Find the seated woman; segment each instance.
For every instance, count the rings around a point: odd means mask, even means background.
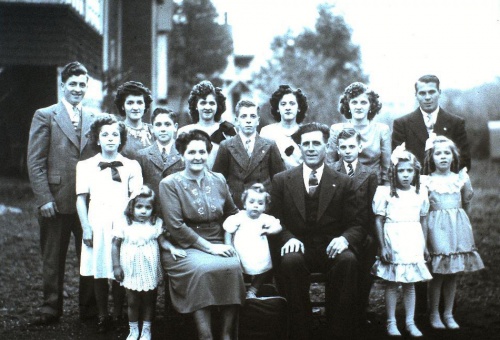
[[[298,146],[293,140],[291,136],[297,131],[301,122],[305,119],[308,106],[307,98],[300,89],[293,90],[289,85],[280,85],[278,89],[273,93],[269,101],[271,106],[271,113],[273,117],[277,122],[263,127],[260,133],[261,137],[275,141],[277,145],[287,170],[293,168],[303,163],[302,154]]]
[[[159,191],[164,221],[174,243],[186,249],[187,256],[176,260],[169,254],[167,249],[162,249],[161,259],[163,268],[169,279],[172,304],[179,313],[193,313],[198,333],[200,339],[212,339],[211,320],[211,306],[218,306],[221,312],[222,326],[222,339],[231,339],[236,337],[236,325],[239,308],[245,299],[245,290],[240,262],[233,247],[224,243],[224,232],[222,225],[226,217],[239,211],[233,202],[224,177],[220,174],[209,171],[205,166],[212,147],[208,134],[199,129],[178,135],[175,145],[185,161],[185,170],[169,175],[160,182]]]
[[[345,90],[340,100],[340,113],[346,117],[349,121],[344,123],[333,124],[330,129],[330,138],[328,142],[328,149],[326,162],[330,165],[339,160],[338,147],[338,134],[345,128],[350,127],[358,131],[361,136],[362,151],[359,154],[358,158],[361,163],[371,168],[373,172],[377,174],[379,185],[389,185],[388,170],[390,165],[391,145],[391,136],[389,127],[385,124],[373,122],[373,118],[380,112],[382,105],[379,100],[379,95],[370,89],[364,83],[356,82],[348,86]]]
[[[207,164],[208,168],[212,169],[219,146],[222,141],[231,136],[236,136],[235,126],[228,121],[220,122],[222,114],[226,111],[226,97],[222,94],[220,87],[214,87],[212,83],[206,80],[201,82],[193,87],[188,100],[190,115],[194,123],[184,126],[178,130],[178,134],[195,129],[202,130],[208,134],[213,144],[213,149],[208,159]]]

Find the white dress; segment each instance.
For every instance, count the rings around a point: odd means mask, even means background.
[[[102,158],[102,154],[98,154],[87,160],[78,162],[76,170],[76,194],[89,194],[88,219],[93,232],[93,247],[89,247],[82,243],[82,249],[80,265],[80,275],[85,276],[93,276],[97,278],[109,278],[114,279],[111,254],[112,246],[112,230],[114,221],[124,216],[124,212],[129,200],[130,192],[139,191],[143,183],[140,165],[137,161],[126,158],[119,154],[115,160],[122,162],[123,166],[116,167],[122,182],[112,180],[111,168],[100,170],[99,162],[109,162]]]
[[[119,223],[116,223],[113,229],[113,236],[122,239],[120,250],[120,264],[124,273],[124,279],[121,285],[128,289],[139,291],[147,291],[155,289],[161,281],[162,277],[162,272],[160,262],[158,239],[162,232],[162,220],[158,217],[154,225],[150,222],[141,223],[134,221],[129,225],[124,217]]]
[[[250,275],[255,275],[264,273],[272,268],[271,258],[268,241],[266,235],[261,235],[263,231],[263,225],[269,226],[268,233],[278,233],[282,228],[279,220],[272,216],[266,214],[262,214],[256,219],[252,219],[248,216],[246,211],[240,211],[240,212],[227,218],[223,225],[224,230],[234,235],[233,243],[241,262],[244,273]]]
[[[373,201],[373,211],[377,215],[386,217],[383,227],[383,235],[385,242],[390,250],[390,256],[392,260],[389,262],[383,262],[378,257],[372,268],[372,274],[377,276],[385,280],[395,282],[410,283],[430,280],[432,277],[426,265],[424,257],[425,242],[421,224],[420,223],[420,217],[427,215],[429,208],[428,194],[426,188],[421,188],[418,195],[413,186],[407,191],[397,189],[397,193],[399,197],[390,197],[390,186],[379,186],[375,194]]]
[[[303,163],[302,153],[299,147],[293,140],[289,131],[286,130],[281,127],[281,123],[274,123],[263,127],[260,132],[260,137],[266,138],[275,142],[280,152],[282,158],[285,164],[287,170],[295,167]],[[294,150],[291,153],[290,150]]]

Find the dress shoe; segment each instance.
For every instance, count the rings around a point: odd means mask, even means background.
[[[30,323],[31,325],[38,326],[48,325],[56,323],[59,321],[59,316],[45,313],[42,313],[34,320]]]
[[[423,337],[423,335],[420,330],[416,327],[415,323],[407,323],[406,326],[406,330],[410,336],[410,337],[414,338],[418,338]]]
[[[446,329],[446,327],[443,323],[441,319],[439,314],[431,314],[430,317],[430,324],[433,329],[438,330],[442,330]]]
[[[446,315],[448,316],[444,316],[443,321],[447,329],[454,330],[458,330],[460,327],[456,321],[454,319],[452,315]]]
[[[387,324],[387,333],[389,337],[401,337],[401,334],[397,327],[397,325],[396,321],[388,321]]]

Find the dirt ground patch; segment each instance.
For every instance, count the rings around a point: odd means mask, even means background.
[[[126,324],[105,335],[96,335],[94,322],[80,322],[78,315],[78,273],[74,245],[69,249],[65,283],[66,298],[64,304],[64,314],[59,323],[45,327],[31,327],[27,324],[37,313],[42,300],[41,267],[38,224],[30,186],[26,179],[0,177],[0,339],[125,339],[128,333]],[[485,270],[475,273],[460,276],[457,298],[456,317],[461,326],[461,330],[456,332],[432,332],[425,318],[416,319],[426,339],[497,339],[500,333],[500,189],[500,164],[487,161],[475,161],[471,176],[475,193],[470,216],[474,230],[477,246],[486,266]],[[157,317],[153,325],[153,339],[191,339],[195,337],[193,324],[189,317],[166,317],[163,294],[165,286],[160,286],[157,308]],[[384,337],[385,314],[383,296],[384,286],[382,281],[376,281],[370,297],[370,314],[373,322],[362,339],[378,339]],[[315,321],[315,338],[319,339],[324,338],[324,320],[320,311]],[[398,312],[398,319],[403,330],[404,311],[399,303]],[[322,295],[322,286],[313,287],[313,299]],[[20,208],[21,212],[9,209],[8,207]]]

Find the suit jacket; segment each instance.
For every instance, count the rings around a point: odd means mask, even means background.
[[[358,161],[352,180],[353,180],[353,186],[358,204],[359,211],[363,214],[364,223],[363,225],[366,229],[367,233],[373,236],[375,235],[375,215],[372,208],[372,203],[378,184],[378,179],[377,175],[372,168],[364,165]],[[332,164],[332,169],[343,174],[347,174],[342,159]]]
[[[326,165],[319,185],[319,204],[316,225],[312,226],[306,223],[306,216],[305,199],[306,191],[303,178],[303,165],[294,168],[278,174],[273,178],[271,196],[271,214],[280,220],[284,230],[277,235],[279,246],[285,244],[290,238],[296,238],[304,243],[306,252],[309,245],[314,244],[325,249],[334,237],[344,236],[349,243],[349,248],[357,254],[361,253],[367,230],[362,225],[362,219],[358,213],[358,208],[352,180],[346,175],[336,172]]]
[[[234,201],[237,206],[242,210],[243,204],[241,197],[243,191],[253,184],[258,182],[263,184],[269,192],[271,188],[271,181],[274,175],[285,170],[285,167],[280,155],[279,150],[275,142],[261,137],[257,133],[252,156],[249,157],[243,144],[241,137],[237,135],[229,139],[222,142],[218,151],[212,171],[222,173],[226,179]]]
[[[424,161],[425,143],[428,138],[428,132],[419,107],[414,112],[394,120],[392,138],[392,149],[405,142],[406,149],[414,154],[422,165]],[[434,128],[434,133],[445,136],[452,140],[456,144],[460,151],[460,168],[467,167],[470,171],[471,167],[470,149],[465,128],[465,122],[462,118],[446,112],[440,108]]]
[[[82,109],[81,126],[81,136],[79,137],[73,126],[63,102],[59,103],[36,111],[34,115],[30,129],[27,158],[29,175],[37,206],[39,207],[49,202],[55,202],[60,213],[69,214],[76,212],[76,165],[78,161],[87,159],[97,154],[98,150],[88,144],[87,133],[95,116],[84,108]]]
[[[172,145],[170,152],[167,157],[167,161],[164,163],[161,156],[161,152],[156,142],[153,142],[153,144],[146,148],[139,150],[136,155],[136,159],[139,163],[141,167],[144,184],[148,185],[156,194],[157,207],[159,207],[159,182],[165,177],[171,174],[184,169],[184,163],[179,152],[176,149],[174,145]]]

